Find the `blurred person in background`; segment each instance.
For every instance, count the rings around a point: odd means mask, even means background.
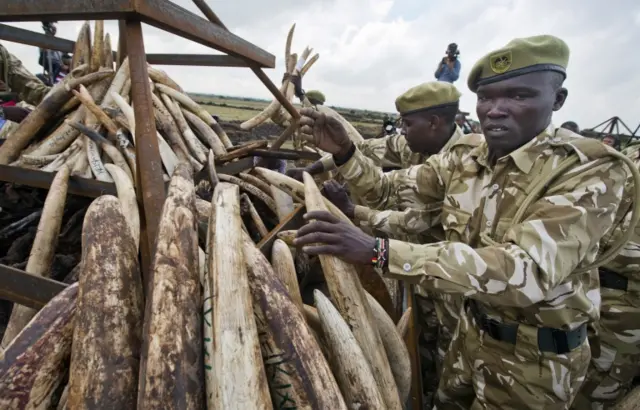
[[[39,59],[38,61],[39,65],[43,67],[43,73],[36,76],[47,85],[50,86],[55,83],[57,77],[62,68],[62,63],[63,53],[59,51],[39,48]],[[56,22],[43,21],[42,26],[43,30],[47,36],[55,36],[57,32]]]
[[[612,135],[606,135],[602,140],[602,142],[606,145],[607,145],[616,149],[619,149],[619,144],[617,139]]]
[[[59,83],[59,82],[63,81],[67,74],[69,74],[70,70],[71,62],[71,57],[70,55],[65,53],[62,57],[61,62],[61,67],[55,79],[55,84]]]
[[[0,128],[7,121],[19,123],[29,114],[30,110],[15,105],[22,100],[31,105],[38,105],[50,89],[42,82],[22,65],[21,61],[0,44]]]
[[[577,134],[581,133],[580,132],[580,130],[577,124],[578,123],[576,123],[572,121],[567,121],[562,124],[561,127],[569,130]]]
[[[51,88],[47,86],[34,75],[25,68],[20,60],[15,56],[8,52],[8,50],[0,44],[0,103],[16,102],[23,101],[34,106],[38,105]]]
[[[450,43],[446,51],[446,56],[442,58],[435,72],[435,78],[439,81],[443,81],[453,83],[458,80],[461,68],[461,64],[458,58],[460,53],[456,43]]]
[[[387,115],[385,115],[383,119],[382,136],[391,135],[396,133],[397,132],[396,125],[396,120],[391,117]]]
[[[455,121],[458,126],[462,130],[464,134],[468,134],[472,132],[466,120],[466,118],[464,114],[460,113],[458,113],[455,118]]]

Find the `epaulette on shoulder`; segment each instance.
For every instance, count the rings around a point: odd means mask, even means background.
[[[610,151],[614,150],[614,149],[604,144],[598,140],[584,137],[578,134],[564,128],[558,128],[555,132],[554,136],[551,140],[550,145],[567,149],[576,153],[580,159],[580,163],[584,164],[595,160],[609,156]]]
[[[467,134],[461,137],[459,140],[452,144],[451,148],[458,146],[466,146],[477,147],[481,145],[485,140],[483,134],[471,133],[472,134]]]

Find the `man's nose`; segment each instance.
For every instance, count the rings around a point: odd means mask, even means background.
[[[487,113],[488,118],[502,118],[507,116],[507,112],[505,104],[503,100],[499,99],[494,101]]]

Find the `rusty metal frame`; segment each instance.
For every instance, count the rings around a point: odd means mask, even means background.
[[[30,274],[22,270],[16,269],[9,266],[0,264],[0,277],[2,277],[2,286],[0,286],[0,299],[6,300],[32,308],[39,309],[68,285],[54,280]]]
[[[48,190],[55,176],[55,173],[4,165],[0,165],[0,181],[13,183]],[[75,176],[71,176],[69,182],[68,193],[74,195],[92,198],[96,198],[102,195],[117,195],[116,189],[114,184]],[[246,157],[220,166],[216,166],[216,172],[220,174],[236,175],[253,167],[254,157]],[[204,168],[198,175],[203,174],[202,180],[207,173]],[[168,187],[167,183],[164,187]]]
[[[252,64],[249,66],[254,73],[276,98],[289,113],[293,119],[292,124],[297,122],[300,117],[300,115],[290,101],[284,97],[284,96],[275,85],[261,69],[259,66]],[[193,0],[193,2],[214,26],[218,27],[229,33],[228,29],[221,20],[209,6],[207,5],[206,0]],[[282,144],[282,142],[277,146],[277,140],[273,147],[274,149],[278,149]]]
[[[147,56],[145,50],[141,24],[146,23],[161,29],[226,53],[226,56],[203,56],[197,61],[207,65],[248,66],[295,119],[299,117],[298,112],[261,69],[275,67],[275,56],[231,33],[202,0],[193,1],[211,21],[206,20],[167,0],[3,0],[0,4],[0,22],[21,21],[57,21],[93,19],[100,20],[119,19],[119,38],[120,58],[129,57],[130,65],[132,102],[134,106],[137,133],[136,154],[138,172],[136,181],[138,198],[141,205],[141,252],[143,279],[146,285],[151,279],[150,260],[154,252],[158,226],[165,197],[165,186],[162,176],[162,167],[156,133],[147,68]],[[53,48],[61,48],[65,51],[72,50],[74,42],[68,40],[48,38],[37,33],[2,25],[4,35],[11,40]],[[155,64],[161,63],[194,65],[187,56],[171,55],[161,55],[150,58]],[[11,182],[20,179],[24,183],[34,183],[38,186],[49,186],[48,178],[37,173],[25,173],[25,178],[11,178]],[[94,195],[102,191],[103,186],[73,180],[76,185],[80,185],[75,192]]]
[[[167,54],[160,53],[156,54],[146,54],[148,64],[159,65],[205,66],[212,67],[248,67],[247,62],[240,58],[232,56],[221,54],[201,55],[203,54]],[[70,40],[58,37],[48,36],[44,34],[0,23],[0,40],[8,41],[42,48],[69,53],[73,52],[75,45],[75,41]],[[113,51],[114,61],[117,57],[117,52]]]
[[[167,0],[102,0],[98,1],[66,0],[3,0],[0,4],[0,22],[54,20],[59,21],[87,19],[136,21],[145,23],[242,59],[258,67],[275,68],[275,56],[224,29],[210,23],[206,20]]]

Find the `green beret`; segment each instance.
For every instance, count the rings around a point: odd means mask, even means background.
[[[496,82],[528,73],[540,71],[553,71],[561,73],[566,77],[566,70],[570,53],[569,48],[563,40],[551,35],[541,35],[525,38],[516,38],[500,49],[489,53],[480,59],[471,69],[468,79],[468,87],[474,93],[479,86]]]
[[[317,90],[312,90],[305,92],[305,94],[307,98],[310,102],[314,103],[319,104],[321,105],[325,103],[325,97],[323,93]]]
[[[418,85],[410,89],[398,97],[395,102],[397,111],[402,115],[410,114],[415,112],[424,111],[431,109],[440,107],[458,105],[461,94],[453,84],[447,82],[437,81],[433,81]]]

